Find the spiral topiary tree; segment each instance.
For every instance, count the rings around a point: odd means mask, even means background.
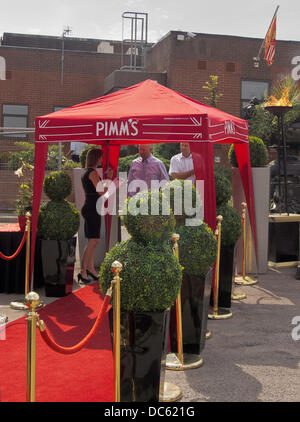
[[[201,213],[200,208],[203,204],[199,195],[195,187],[189,185],[186,181],[177,179],[166,184],[162,192],[166,195],[170,197],[170,205],[176,220],[175,232],[180,235],[179,244],[180,263],[184,268],[184,272],[190,275],[199,276],[203,277],[215,260],[216,259],[217,243],[213,233],[209,227],[202,219],[198,217]],[[181,214],[177,215],[178,205],[181,200]],[[193,222],[193,225],[188,225],[187,222]],[[189,204],[184,203],[188,198]]]
[[[160,191],[143,191],[128,199],[123,210],[123,222],[131,236],[129,240],[118,243],[107,253],[100,269],[100,290],[105,293],[111,282],[111,265],[116,260],[120,261],[123,267],[121,275],[122,279],[121,288],[121,311],[150,312],[161,312],[172,306],[175,301],[181,287],[182,269],[172,251],[169,242],[175,227],[175,219],[168,202],[164,201],[164,196]],[[169,211],[164,215],[166,205]]]
[[[50,173],[45,179],[43,188],[45,193],[49,198],[51,200],[41,205],[39,213],[38,228],[38,235],[41,239],[50,240],[66,240],[70,239],[75,235],[79,228],[80,222],[80,214],[76,207],[70,202],[64,199],[71,193],[72,185],[71,179],[67,174],[60,171]]]

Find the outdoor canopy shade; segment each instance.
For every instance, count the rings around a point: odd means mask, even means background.
[[[33,196],[31,262],[31,269],[33,269],[34,254],[39,208],[48,148],[48,143],[71,142],[84,142],[102,146],[103,152],[103,171],[109,166],[114,169],[114,178],[117,173],[120,145],[150,143],[177,142],[189,142],[193,158],[196,180],[204,180],[204,221],[214,230],[216,222],[216,207],[213,162],[214,164],[213,143],[234,143],[235,151],[243,185],[255,243],[256,239],[253,195],[248,133],[248,123],[244,120],[192,99],[150,80],[145,81],[125,89],[46,115],[37,117],[35,123],[35,154]],[[110,231],[110,221],[106,229]]]

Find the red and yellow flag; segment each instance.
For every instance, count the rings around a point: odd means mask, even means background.
[[[264,58],[267,62],[270,67],[273,63],[275,55],[276,32],[276,22],[277,14],[275,14],[275,15],[265,38],[265,54]]]

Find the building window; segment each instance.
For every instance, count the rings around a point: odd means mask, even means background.
[[[242,81],[241,84],[241,108],[242,108],[249,104],[250,100],[254,98],[255,97],[258,101],[262,101],[263,100],[265,95],[269,96],[268,95],[269,87],[269,82],[261,81],[252,81],[246,80],[248,81]]]
[[[2,126],[6,128],[28,128],[28,112],[29,108],[28,105],[4,104],[2,106]],[[27,135],[24,133],[15,133],[11,135],[6,135],[12,137],[18,137],[25,138]]]

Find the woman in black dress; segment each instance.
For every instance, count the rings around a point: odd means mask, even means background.
[[[101,196],[107,191],[107,187],[104,187],[96,169],[102,165],[102,159],[103,151],[97,148],[94,148],[88,151],[86,159],[86,170],[82,176],[82,185],[85,192],[85,201],[81,211],[81,213],[84,219],[84,232],[88,242],[84,250],[82,258],[82,266],[81,271],[78,275],[78,282],[89,283],[90,281],[89,276],[94,280],[98,279],[94,264],[94,257],[95,249],[100,240],[101,222],[101,216],[97,210],[97,202],[100,196]],[[113,170],[108,168],[106,178],[109,179],[112,177]]]

